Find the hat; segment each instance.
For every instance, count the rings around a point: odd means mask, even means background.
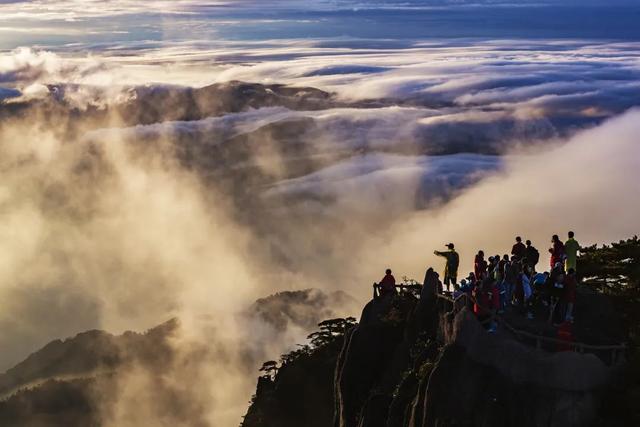
[[[453,243],[449,243],[445,246],[448,247],[449,249],[453,249],[454,248],[454,244]]]

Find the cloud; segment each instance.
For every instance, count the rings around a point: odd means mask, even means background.
[[[209,425],[230,425],[237,423],[254,388],[258,357],[275,357],[303,340],[307,331],[297,327],[279,335],[239,315],[256,299],[282,289],[323,287],[320,281],[270,261],[270,255],[261,237],[245,224],[224,192],[181,163],[164,137],[156,143],[131,144],[119,131],[117,118],[113,117],[112,129],[90,132],[91,126],[76,117],[67,122],[61,114],[54,124],[24,112],[17,117],[7,117],[0,127],[0,168],[2,175],[0,194],[0,326],[4,331],[0,338],[0,369],[6,369],[52,339],[63,338],[87,329],[100,328],[115,332],[146,329],[176,315],[183,326],[174,344],[177,360],[175,369],[163,373],[163,380],[174,384],[201,409]],[[138,425],[141,416],[162,422],[162,409],[155,405],[149,388],[158,372],[132,369],[113,390],[103,390],[101,403],[116,402],[115,410],[105,415],[105,422],[120,426]],[[131,406],[128,392],[145,390]],[[326,313],[338,313],[343,308],[333,306]],[[254,358],[247,357],[247,348],[255,348]]]
[[[415,210],[433,206],[452,197],[501,167],[502,159],[496,156],[471,155],[467,154],[435,157],[370,154],[352,158],[303,177],[281,181],[264,193],[264,197],[273,198],[315,200],[320,201],[308,207],[332,216],[336,211],[346,217],[365,215],[371,218],[379,216],[389,219],[395,212],[401,214]]]
[[[1,110],[0,143],[0,314],[1,365],[7,367],[48,340],[98,326],[115,332],[146,328],[177,314],[185,325],[176,347],[222,341],[221,349],[206,347],[217,357],[188,371],[200,398],[212,405],[206,416],[213,426],[236,423],[254,383],[233,361],[249,326],[235,320],[236,313],[257,297],[286,288],[346,289],[364,301],[370,294],[369,284],[389,265],[400,274],[420,279],[426,266],[439,265],[430,253],[452,239],[461,248],[463,265],[470,266],[470,255],[481,246],[487,252],[504,252],[514,234],[527,235],[543,250],[548,235],[572,228],[583,243],[614,240],[638,232],[637,177],[639,155],[635,141],[640,117],[637,110],[595,127],[638,103],[638,43],[549,40],[485,40],[377,41],[354,39],[231,41],[222,39],[178,42],[167,36],[167,40],[80,44],[46,50],[22,48],[0,53]],[[126,127],[114,116],[96,126],[70,107],[105,106],[132,100],[126,96],[133,85],[141,95],[170,85],[199,86],[237,80],[319,87],[337,94],[333,107],[318,111],[293,111],[276,106],[195,120]],[[43,3],[7,4],[16,18],[31,20],[83,19],[140,13],[149,3],[118,1],[78,9],[78,2],[68,1],[46,12]],[[149,390],[148,375],[135,371],[121,385],[135,391]],[[155,414],[140,412],[123,400],[118,425]],[[63,112],[52,125],[35,100],[50,99]],[[171,13],[186,13],[199,2],[158,3]],[[23,122],[10,114],[21,104]],[[300,338],[298,330],[292,330],[287,345]],[[166,375],[179,382],[181,370]],[[280,352],[281,341],[268,351]],[[386,7],[407,7],[387,2]]]
[[[28,48],[18,48],[8,53],[0,56],[0,83],[9,84],[28,92],[30,85],[40,85],[62,81],[69,82],[77,80],[81,81],[86,77],[105,70],[105,64],[90,58],[65,59],[52,52],[44,51],[38,51]]]
[[[1,0],[0,7],[5,7],[5,12],[21,12],[26,16],[52,19],[57,18],[107,16],[147,12],[151,9],[156,13],[192,13],[204,11],[219,7],[226,9],[259,9],[263,2],[257,0],[219,0],[213,1],[191,0],[156,0],[148,1],[146,7],[133,0],[19,0]],[[409,10],[431,9],[435,7],[496,6],[557,6],[636,5],[632,0],[533,0],[522,2],[515,2],[511,0],[378,0],[365,2],[360,0],[309,0],[302,5],[294,0],[272,0],[272,7],[299,10],[332,10],[394,9]]]
[[[343,99],[351,101],[369,98],[395,98],[404,102],[409,98],[416,104],[436,109],[449,107],[461,110],[488,109],[505,111],[520,117],[562,118],[554,123],[558,126],[569,118],[579,121],[586,117],[608,117],[620,113],[637,104],[637,82],[640,72],[634,57],[632,44],[592,44],[585,42],[575,42],[560,46],[554,41],[529,43],[522,41],[494,41],[469,44],[426,44],[392,51],[371,49],[348,49],[343,54],[331,49],[327,52],[310,48],[304,57],[283,60],[287,65],[282,68],[282,61],[261,61],[231,66],[217,75],[216,80],[223,81],[231,77],[261,82],[284,81],[292,84],[313,86],[336,92]],[[363,67],[377,67],[375,73],[365,72]]]
[[[370,252],[364,258],[389,260],[395,271],[410,272],[415,277],[420,277],[422,271],[418,266],[441,265],[428,248],[435,249],[452,240],[461,251],[462,272],[472,271],[473,254],[480,248],[491,254],[503,254],[510,246],[513,236],[520,235],[531,239],[544,254],[552,234],[563,234],[573,229],[582,244],[604,243],[636,234],[640,226],[640,221],[635,213],[639,210],[640,188],[629,184],[640,179],[640,152],[635,136],[640,129],[640,112],[635,110],[609,121],[597,128],[579,133],[561,146],[532,155],[507,157],[501,172],[481,182],[440,209],[420,212],[396,224],[380,236],[381,244],[368,244],[376,249],[375,253]],[[544,269],[547,260],[543,257],[540,266]]]
[[[130,329],[145,329],[173,316],[179,316],[195,341],[205,339],[207,329],[215,325],[219,342],[228,342],[231,355],[234,348],[228,338],[239,333],[240,324],[234,323],[232,314],[249,302],[271,290],[269,283],[260,281],[260,268],[247,257],[250,237],[226,212],[224,199],[207,190],[187,171],[177,167],[170,157],[158,150],[138,156],[119,140],[104,134],[102,139],[80,141],[64,134],[66,123],[60,122],[59,127],[47,126],[31,117],[24,122],[4,121],[1,131],[0,164],[3,179],[0,185],[0,273],[1,327],[5,330],[0,338],[0,366],[6,368],[52,339],[65,337],[86,329],[102,328],[117,332]],[[220,407],[211,408],[211,423],[226,425],[237,420],[244,408],[252,383],[249,376],[234,379],[232,365],[215,365],[218,386],[224,381],[226,396],[235,396],[235,407],[227,413]],[[201,385],[196,392],[210,397],[215,390]]]
[[[17,90],[13,89],[0,87],[0,101],[4,100],[2,99],[7,99],[19,97],[21,94],[21,92]]]
[[[142,3],[131,0],[22,0],[0,2],[0,10],[3,14],[3,19],[26,19],[47,21],[48,20],[62,20],[71,21],[79,19],[102,17],[110,17],[145,12],[152,10],[165,14],[182,13],[188,13],[192,7],[205,5],[204,1],[182,0],[173,1],[161,0],[152,0]],[[228,4],[228,1],[210,1],[205,3],[211,6]]]
[[[589,3],[568,0],[549,4],[543,1],[480,2],[380,1],[375,2],[319,0],[300,2],[289,0],[274,0],[266,10],[260,0],[234,0],[210,2],[192,0],[135,2],[131,0],[90,1],[76,0],[33,1],[0,4],[0,47],[9,49],[24,45],[63,48],[82,45],[99,46],[151,41],[158,44],[185,42],[187,34],[195,34],[189,41],[294,39],[298,40],[345,37],[375,40],[378,45],[413,41],[417,39],[456,38],[570,38],[610,40],[637,40],[639,35],[634,20],[633,0],[594,1]],[[591,25],[593,15],[599,16],[599,26]],[[627,8],[613,6],[627,3]],[[596,12],[591,6],[599,6]]]
[[[328,46],[321,40],[299,41],[231,42],[146,44],[97,49],[89,56],[75,54],[73,50],[59,53],[21,48],[0,56],[0,78],[6,87],[12,87],[37,97],[47,92],[35,89],[54,84],[69,85],[68,96],[76,105],[84,103],[102,105],[122,99],[128,86],[165,84],[201,87],[209,84],[236,80],[318,87],[336,93],[340,99],[350,103],[371,99],[391,98],[400,103],[435,109],[451,108],[446,114],[487,109],[518,117],[548,118],[555,127],[613,116],[637,105],[640,71],[634,53],[639,47],[636,42],[536,41],[455,41],[419,42],[393,49],[346,40],[338,45]]]

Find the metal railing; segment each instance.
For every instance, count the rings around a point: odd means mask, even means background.
[[[481,323],[486,323],[490,321],[495,321],[501,324],[510,332],[523,342],[525,339],[534,340],[536,348],[543,349],[543,344],[547,344],[546,349],[561,348],[565,351],[571,351],[579,353],[591,352],[592,353],[610,353],[609,359],[600,357],[605,363],[609,361],[610,365],[615,365],[623,361],[627,347],[625,344],[605,345],[596,345],[570,341],[546,336],[539,335],[526,331],[518,329],[509,324],[504,318],[495,313],[491,313],[489,317]],[[463,308],[475,303],[486,312],[490,313],[490,311],[478,304],[476,299],[472,296],[465,293],[456,298],[445,294],[437,294],[438,298],[451,303],[453,307],[452,311],[456,314]],[[464,300],[464,303],[459,303]]]
[[[422,285],[418,284],[413,284],[402,283],[394,285],[394,289],[399,289],[400,293],[402,293],[408,290],[420,291],[422,289]],[[373,283],[373,294],[374,298],[381,296],[382,287],[379,283]]]
[[[610,357],[599,357],[606,363],[608,360],[611,365],[615,365],[624,360],[624,356],[627,349],[626,344],[604,345],[596,345],[579,342],[575,342],[547,336],[539,335],[526,331],[518,329],[509,324],[503,317],[481,306],[473,296],[464,293],[453,299],[453,293],[446,291],[445,292],[436,294],[437,298],[445,301],[451,304],[455,316],[463,307],[468,307],[472,304],[477,304],[484,312],[491,313],[489,317],[482,321],[483,324],[492,321],[498,322],[521,341],[530,340],[534,342],[534,346],[539,349],[544,349],[553,351],[561,348],[565,351],[572,351],[578,353],[583,353],[587,352],[596,353],[609,353]],[[418,295],[423,286],[419,284],[411,284],[401,283],[394,286],[401,293],[408,291],[415,291]],[[375,282],[373,286],[374,298],[381,296],[377,292],[381,291],[381,285]]]

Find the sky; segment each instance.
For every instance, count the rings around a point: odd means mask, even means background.
[[[640,130],[640,6],[636,0],[440,1],[399,0],[375,1],[330,0],[262,2],[250,0],[190,1],[78,0],[0,1],[0,113],[55,98],[75,113],[55,121],[37,113],[0,122],[0,359],[0,372],[48,342],[96,327],[119,333],[127,329],[144,330],[177,315],[186,325],[181,339],[220,344],[233,359],[238,339],[256,328],[230,320],[256,299],[277,291],[311,287],[345,290],[363,303],[370,297],[370,285],[388,266],[401,276],[421,279],[427,266],[442,267],[431,253],[453,239],[468,267],[476,250],[499,253],[509,248],[516,233],[532,239],[544,255],[550,235],[573,229],[583,244],[611,242],[638,233],[640,151],[636,136]],[[186,91],[234,81],[318,88],[333,94],[334,105],[309,111],[273,106],[196,119],[146,124],[125,124],[118,117],[99,128],[84,118],[86,112],[124,103],[155,90]],[[206,381],[196,391],[211,398],[211,426],[237,425],[255,385],[226,360],[206,371],[229,391]],[[245,171],[247,159],[220,165],[207,158],[205,148],[224,143],[229,134],[256,146],[249,158],[263,183],[255,188],[240,182],[231,193],[213,178]],[[271,349],[276,354],[305,339],[305,331],[295,330]],[[173,146],[199,153],[187,169],[176,157]],[[290,123],[313,124],[294,131],[295,139],[272,130]],[[311,170],[296,171],[288,167],[300,159],[307,152]],[[236,203],[250,195],[252,210]]]
[[[57,45],[74,43],[95,44],[129,43],[133,41],[224,40],[244,40],[330,38],[338,37],[409,40],[413,39],[455,37],[600,38],[635,39],[640,32],[635,24],[638,17],[638,3],[631,0],[553,1],[511,2],[419,1],[382,1],[372,2],[317,0],[298,2],[285,0],[269,2],[269,8],[263,8],[260,1],[153,1],[139,2],[124,0],[99,1],[83,0],[53,0],[53,1],[0,2],[0,48],[9,48],[25,44]]]

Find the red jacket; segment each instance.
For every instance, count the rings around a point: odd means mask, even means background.
[[[489,293],[484,290],[479,286],[474,291],[475,302],[474,305],[473,310],[476,315],[489,314],[488,309],[490,308],[490,304]]]
[[[476,301],[474,305],[474,314],[490,315],[492,310],[496,310],[500,307],[499,292],[496,286],[488,287],[481,285],[474,289],[474,294]]]
[[[474,263],[474,275],[475,273],[476,280],[481,280],[485,278],[486,277],[487,269],[488,266],[487,261],[482,258],[479,257],[481,256],[476,255]]]
[[[560,241],[556,241],[558,242],[555,242],[551,250],[551,254],[550,265],[552,269],[556,263],[561,262],[562,262],[565,254],[564,244]]]
[[[393,291],[395,288],[396,281],[393,275],[388,274],[384,276],[384,277],[380,282],[379,284],[381,288],[382,291]]]

